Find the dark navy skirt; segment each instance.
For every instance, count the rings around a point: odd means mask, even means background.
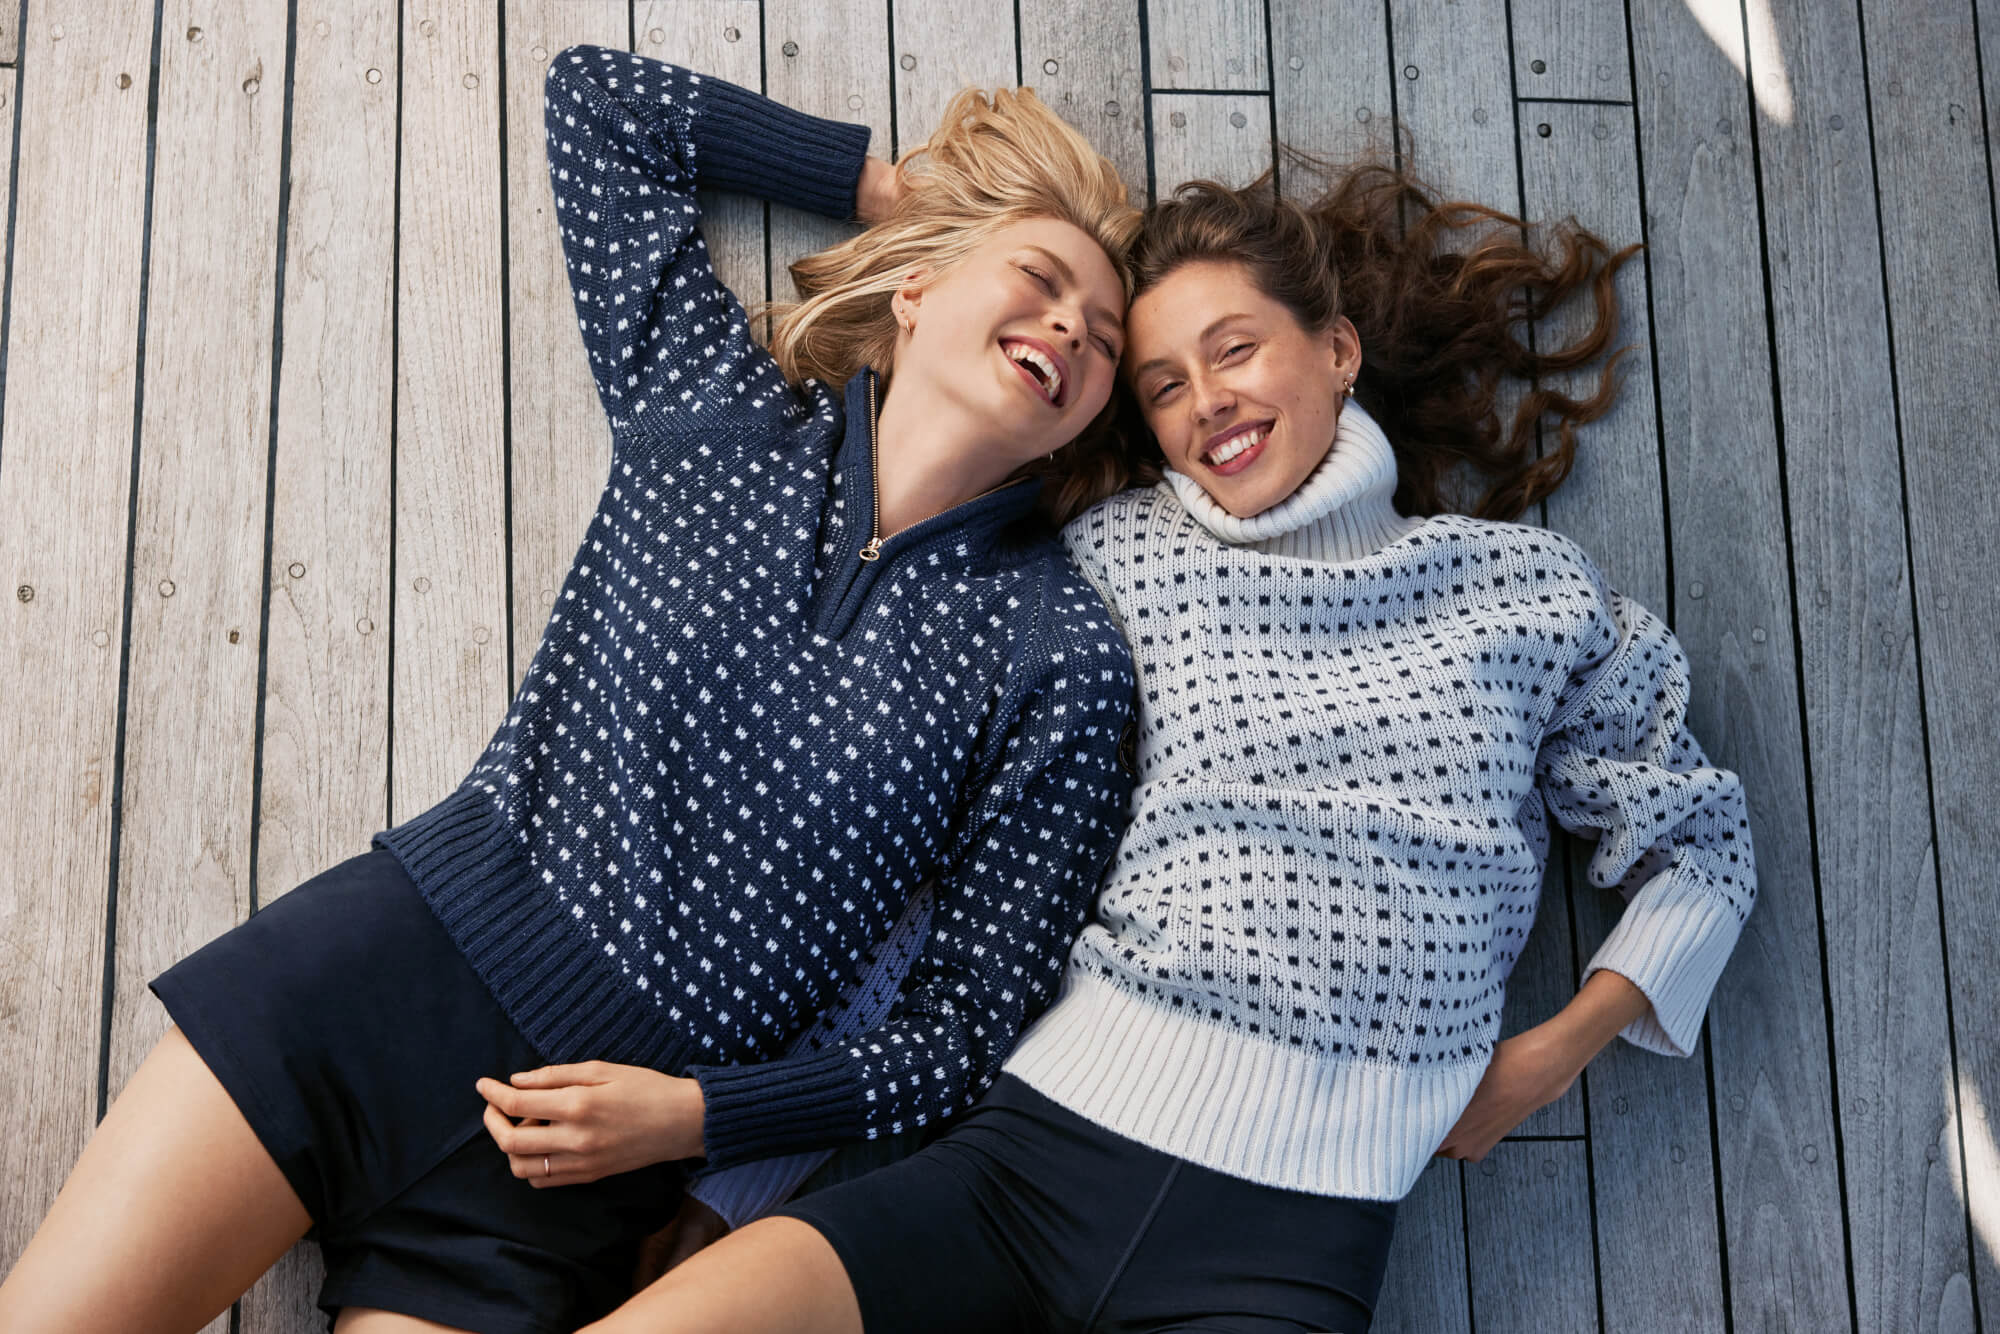
[[[548,1064],[516,1029],[451,940],[391,852],[378,849],[346,860],[305,882],[153,980],[152,989],[238,1106],[309,1212],[328,1270],[318,1302],[331,1316],[344,1306],[375,1307],[487,1334],[564,1334],[605,1314],[628,1296],[638,1243],[670,1220],[681,1199],[685,1165],[663,1164],[588,1184],[539,1191],[515,1177],[485,1128],[475,1082]]]
[[[1169,1331],[1211,1331],[1215,1334],[1363,1334],[1369,1327],[1393,1232],[1397,1203],[1318,1196],[1231,1177],[1126,1139],[1061,1106],[1015,1076],[1002,1074],[985,1096],[945,1133],[908,1158],[778,1208],[818,1228],[837,1252],[856,1291],[866,1334],[1165,1334]]]

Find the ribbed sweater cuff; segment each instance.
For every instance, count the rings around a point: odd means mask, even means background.
[[[1600,969],[1616,972],[1636,985],[1651,1002],[1651,1009],[1621,1030],[1620,1036],[1644,1049],[1683,1058],[1693,1052],[1708,1001],[1741,931],[1741,922],[1732,904],[1682,868],[1664,872],[1637,891],[1584,971],[1584,980]]]
[[[852,1060],[845,1049],[740,1066],[689,1066],[685,1073],[699,1082],[704,1096],[704,1152],[709,1168],[722,1168],[757,1159],[806,1150],[865,1136],[864,1099]]]
[[[690,136],[696,146],[695,179],[703,187],[737,191],[843,220],[854,217],[857,188],[871,134],[869,126],[833,121],[809,115],[722,80],[704,79],[697,102],[698,112]]]

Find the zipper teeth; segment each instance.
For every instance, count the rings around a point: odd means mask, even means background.
[[[878,558],[881,543],[880,524],[879,449],[877,425],[876,379],[871,371],[868,382],[869,408],[869,425],[871,460],[871,480],[873,499],[871,510],[871,537],[859,552],[862,559],[871,561]]]

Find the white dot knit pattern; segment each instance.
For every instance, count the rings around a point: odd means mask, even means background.
[[[508,712],[460,786],[435,806],[379,833],[514,1025],[551,1064],[593,1059],[650,1067],[700,1082],[704,1158],[717,1169],[924,1126],[977,1100],[1021,1027],[1049,1001],[1114,840],[1127,780],[1116,759],[1132,696],[1129,655],[1101,602],[1051,533],[1033,523],[1034,483],[1005,487],[885,538],[876,560],[860,556],[875,523],[870,371],[837,388],[787,384],[735,296],[717,281],[700,229],[699,188],[733,188],[837,218],[849,216],[869,131],[801,115],[730,84],[624,51],[578,45],[551,59],[543,101],[551,197],[582,343],[614,439],[606,485]],[[872,959],[896,964],[894,995],[854,983]],[[882,946],[915,922],[924,932],[908,952]],[[912,895],[934,884],[927,913],[911,916]]]
[[[1139,680],[1139,770],[1129,825],[1068,964],[1060,1000],[1023,1036],[1003,1068],[1108,1129],[1217,1170],[1288,1189],[1376,1199],[1402,1198],[1471,1098],[1498,1036],[1506,982],[1534,921],[1551,821],[1597,841],[1588,875],[1629,902],[1585,973],[1608,967],[1635,982],[1652,1005],[1622,1036],[1655,1052],[1689,1054],[1711,991],[1755,898],[1745,799],[1736,775],[1710,766],[1686,726],[1688,663],[1665,624],[1615,591],[1572,539],[1534,527],[1448,515],[1417,521],[1394,514],[1395,454],[1365,411],[1348,405],[1327,462],[1276,521],[1232,521],[1186,477],[1110,498],[1065,530],[1071,552],[1108,601],[1135,655]]]

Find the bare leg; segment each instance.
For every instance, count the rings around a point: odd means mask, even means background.
[[[406,1315],[369,1308],[343,1307],[334,1325],[334,1334],[467,1334],[463,1330]]]
[[[178,1334],[199,1329],[249,1288],[311,1225],[304,1207],[222,1086],[176,1027],[154,1047],[97,1128],[37,1233],[0,1290],[0,1329],[12,1334]]]
[[[756,1221],[710,1245],[671,1270],[609,1316],[578,1334],[745,1334],[863,1334],[858,1302],[838,1254],[816,1229],[796,1218],[774,1217]]]

